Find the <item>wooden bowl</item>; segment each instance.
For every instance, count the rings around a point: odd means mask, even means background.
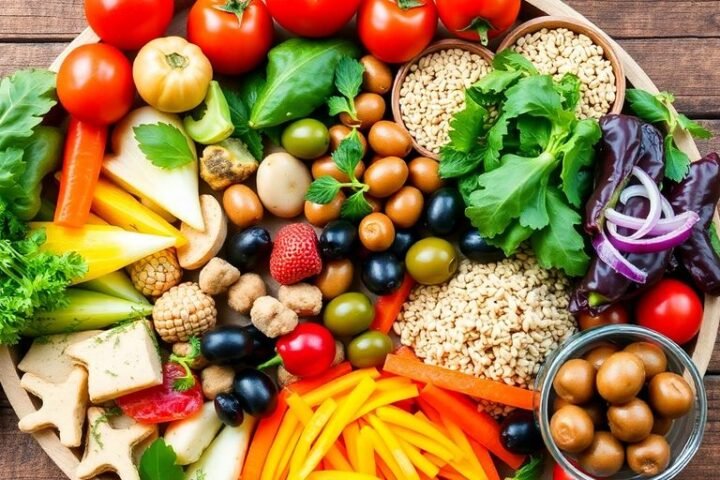
[[[394,82],[391,95],[391,106],[394,120],[411,136],[413,145],[416,151],[423,156],[439,160],[439,155],[418,144],[415,138],[412,134],[406,127],[402,117],[400,102],[400,92],[403,84],[413,65],[417,63],[424,57],[439,51],[459,48],[481,56],[485,60],[489,63],[493,60],[494,55],[491,51],[479,44],[457,39],[444,39],[433,43],[417,56],[402,66],[397,73]]]
[[[22,344],[14,347],[0,346],[0,381],[10,403],[19,418],[37,410],[39,402],[20,387],[20,373],[16,367],[24,352]],[[706,372],[713,350],[720,320],[720,297],[706,296],[704,302],[704,313],[702,325],[695,344],[691,351],[693,360],[701,374]],[[49,429],[32,434],[48,455],[69,478],[75,478],[75,472],[82,452],[78,449],[72,449],[62,446],[55,431]],[[659,91],[652,81],[633,59],[618,45],[610,38],[609,43],[618,57],[631,84],[655,94]],[[547,14],[568,17],[585,24],[590,24],[583,16],[560,0],[525,0],[525,7]],[[72,42],[58,57],[53,63],[51,69],[56,70],[67,54],[79,46],[98,42],[99,38],[88,28]],[[700,159],[699,152],[693,140],[688,134],[681,132],[675,134],[675,139],[680,149],[694,159]],[[191,0],[175,0],[177,16],[176,23],[184,24],[184,8],[189,6]],[[713,222],[716,227],[720,226],[720,218],[716,215]]]
[[[615,51],[617,45],[602,31],[584,18],[557,16],[544,16],[532,19],[518,26],[505,37],[498,48],[498,52],[511,47],[521,38],[528,34],[532,34],[545,28],[549,30],[564,28],[578,34],[582,34],[590,38],[594,43],[602,48],[605,57],[611,64],[615,78],[616,96],[615,101],[608,113],[621,113],[624,104],[626,87],[626,78],[623,65]]]

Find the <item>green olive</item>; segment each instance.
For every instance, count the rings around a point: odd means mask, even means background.
[[[429,237],[416,242],[407,252],[405,261],[408,272],[418,283],[426,285],[434,285],[444,283],[452,277],[458,268],[458,256],[455,248],[451,243],[443,239],[435,237]]]
[[[322,122],[309,118],[294,121],[283,131],[281,139],[282,146],[287,152],[296,157],[301,159],[310,160],[320,157],[327,152],[329,146],[330,140],[328,129]]]
[[[393,350],[393,343],[390,337],[382,332],[374,331],[367,331],[352,340],[348,346],[347,351],[349,361],[355,368],[363,368],[379,366],[383,364],[387,355]]]
[[[349,336],[356,335],[368,329],[374,317],[374,308],[370,299],[362,293],[356,292],[349,292],[338,296],[328,303],[325,309],[323,318],[324,324],[335,336]]]

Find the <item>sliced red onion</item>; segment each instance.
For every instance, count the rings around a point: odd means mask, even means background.
[[[634,282],[644,284],[647,279],[647,273],[641,270],[627,260],[613,245],[608,238],[604,231],[602,231],[592,239],[592,244],[599,258],[610,266],[616,272],[626,278]]]
[[[685,242],[691,234],[693,226],[699,221],[699,217],[695,212],[689,211],[675,218],[682,218],[685,220],[683,224],[670,232],[655,237],[649,238],[635,239],[630,236],[625,236],[618,233],[616,224],[611,223],[607,223],[608,235],[610,241],[620,252],[637,253],[655,253],[673,248]]]
[[[668,218],[661,218],[655,226],[647,235],[657,236],[669,233],[683,226],[688,221],[688,217],[692,215],[696,215],[695,212],[684,212],[682,214]],[[613,209],[607,209],[605,212],[606,221],[608,225],[612,224],[618,227],[623,227],[633,230],[637,230],[644,224],[644,219],[623,214]]]
[[[646,198],[650,198],[644,185],[634,185],[629,187],[628,187],[622,191],[619,199],[622,204],[626,204],[629,199],[635,197],[640,196]],[[661,207],[662,213],[666,218],[670,218],[674,216],[674,212],[670,203],[665,197],[661,195]]]
[[[657,223],[661,216],[661,194],[656,183],[648,174],[638,167],[633,167],[632,173],[640,182],[645,189],[650,203],[650,210],[646,219],[642,226],[636,232],[631,235],[631,238],[636,239],[643,238]]]

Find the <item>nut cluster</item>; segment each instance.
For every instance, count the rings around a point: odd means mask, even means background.
[[[190,282],[186,282],[170,289],[158,299],[154,306],[152,315],[155,329],[163,341],[167,343],[186,342],[193,336],[199,336],[215,327],[217,319],[217,312],[213,298],[202,292],[198,284]]]
[[[490,64],[479,55],[459,48],[442,50],[427,55],[411,66],[401,88],[399,102],[403,122],[417,144],[436,154],[440,152],[441,147],[448,143],[449,139],[450,122],[454,114],[465,107],[465,90],[490,71]]]
[[[518,39],[512,49],[528,58],[542,74],[550,74],[557,80],[561,79],[567,72],[577,75],[581,82],[581,98],[577,110],[579,118],[599,118],[609,112],[616,99],[615,75],[610,61],[605,58],[603,48],[595,43],[587,36],[562,28],[550,30],[544,28],[538,31],[524,36]]]
[[[496,263],[481,264],[463,260],[455,277],[445,285],[419,287],[414,290],[394,326],[396,333],[400,335],[402,344],[413,347],[417,355],[427,363],[519,386],[527,387],[531,385],[541,363],[575,331],[575,321],[567,310],[570,287],[568,279],[559,271],[541,269],[534,256],[521,252],[512,257]]]

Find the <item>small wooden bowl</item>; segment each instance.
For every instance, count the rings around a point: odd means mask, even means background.
[[[406,127],[403,120],[400,105],[400,92],[403,84],[413,65],[419,62],[420,59],[428,55],[439,51],[455,49],[457,48],[471,52],[480,56],[489,63],[491,63],[494,55],[490,50],[478,44],[466,41],[455,39],[444,39],[433,43],[417,56],[401,67],[397,73],[395,78],[391,96],[391,103],[392,111],[395,122],[401,126],[411,136],[414,149],[423,156],[439,160],[439,155],[430,151],[417,143],[411,132]]]
[[[603,49],[605,58],[610,61],[615,77],[616,97],[609,113],[620,113],[623,109],[626,87],[626,79],[623,66],[617,55],[610,39],[605,33],[590,23],[568,17],[554,16],[542,16],[530,20],[520,25],[510,32],[502,41],[497,50],[499,52],[514,45],[518,39],[528,34],[534,33],[545,28],[549,30],[564,28],[579,34],[583,34],[590,38],[594,43]]]

